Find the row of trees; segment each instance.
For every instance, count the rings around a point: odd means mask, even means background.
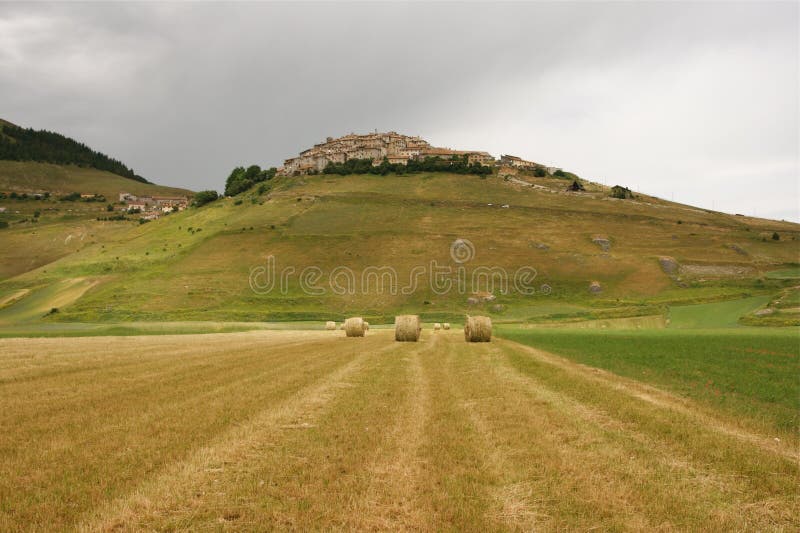
[[[123,163],[104,154],[93,150],[84,144],[57,133],[44,130],[34,130],[30,128],[22,128],[6,124],[0,126],[0,160],[33,161],[60,164],[72,164],[106,171],[144,183],[149,183],[146,179],[138,175]]]
[[[102,195],[96,195],[86,198],[82,198],[80,192],[73,192],[68,194],[60,196],[59,201],[65,202],[69,201],[70,202],[80,201],[87,202],[106,202],[106,198]]]
[[[455,157],[451,159],[443,159],[439,157],[427,157],[423,160],[409,160],[406,165],[390,163],[386,157],[378,166],[372,165],[372,159],[351,159],[343,163],[329,163],[322,172],[325,174],[336,174],[340,175],[357,174],[366,174],[385,175],[391,172],[401,174],[420,172],[446,172],[462,174],[487,175],[492,173],[492,168],[475,163],[470,164],[466,155]],[[234,168],[226,180],[224,196],[235,196],[249,189],[258,183],[262,183],[259,194],[265,193],[266,187],[262,182],[272,180],[277,172],[277,168],[262,169],[257,165],[252,165],[246,168],[242,166]]]
[[[252,165],[246,168],[244,167],[236,167],[227,178],[224,195],[229,196],[234,196],[250,188],[257,183],[271,180],[277,174],[277,168],[273,167],[263,170],[257,165]]]
[[[330,163],[324,168],[323,173],[343,175],[352,174],[366,174],[385,175],[391,172],[402,174],[418,172],[447,172],[461,174],[488,175],[493,171],[490,167],[475,163],[470,164],[466,155],[462,156],[456,156],[451,159],[444,159],[440,157],[427,157],[422,160],[410,159],[407,164],[389,163],[388,159],[384,158],[380,165],[374,166],[371,159],[352,159],[342,163]]]
[[[28,200],[49,199],[51,195],[51,192],[37,193],[33,193],[29,194],[24,192],[18,194],[15,190],[7,194],[4,192],[0,192],[0,200],[8,199],[21,200]]]

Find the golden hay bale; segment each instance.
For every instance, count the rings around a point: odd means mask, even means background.
[[[467,315],[464,329],[465,339],[466,342],[490,342],[492,331],[492,323],[490,317],[482,316],[471,316]]]
[[[345,319],[347,320],[344,323],[345,332],[347,337],[363,337],[365,332],[363,319],[360,317],[353,317]]]
[[[442,326],[441,325],[440,323],[435,323],[434,326],[434,331],[436,331],[440,330]]]
[[[332,321],[327,321],[325,325],[325,329],[328,330],[336,330],[336,322]]]
[[[442,327],[444,330],[449,330],[451,328],[450,323],[444,323],[443,322]]]
[[[364,330],[366,331],[369,331],[369,323],[365,321],[363,322],[364,326]]]
[[[401,315],[395,317],[395,340],[402,342],[417,342],[420,336],[421,326],[420,320],[418,315]]]

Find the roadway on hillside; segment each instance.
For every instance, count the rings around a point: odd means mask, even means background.
[[[668,392],[498,338],[487,344],[466,344],[460,331],[423,332],[422,343],[395,343],[390,331],[376,330],[363,339],[345,339],[343,332],[273,331],[204,335],[55,339],[0,339],[0,421],[5,429],[0,439],[0,530],[47,528],[88,530],[329,529],[497,530],[628,529],[791,530],[800,526],[796,508],[797,455],[786,445],[756,434]]]

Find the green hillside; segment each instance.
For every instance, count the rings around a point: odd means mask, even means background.
[[[43,321],[211,320],[234,321],[304,320],[360,314],[380,323],[403,311],[420,313],[428,320],[458,318],[466,312],[490,314],[500,321],[564,321],[666,314],[666,306],[776,294],[797,281],[770,277],[768,272],[792,270],[798,261],[800,225],[711,212],[648,197],[625,200],[611,199],[606,188],[587,183],[587,193],[567,193],[565,179],[522,177],[511,179],[425,172],[409,176],[324,175],[274,179],[239,195],[141,225],[135,222],[71,221],[65,212],[43,214],[39,224],[18,224],[0,233],[2,243],[16,252],[0,259],[0,272],[8,273],[0,285],[0,298],[29,288],[29,298],[55,284],[77,279],[92,284]],[[485,277],[470,283],[477,267],[502,267],[511,277],[521,266],[536,270],[525,285],[534,294],[523,294],[511,284],[507,295],[494,287],[495,301],[468,303],[473,291],[485,291]],[[267,256],[274,256],[277,269],[291,268],[284,290],[253,292],[249,282],[252,270],[267,266]],[[393,267],[398,275],[394,291],[364,286],[363,277],[369,267]],[[452,269],[445,275],[454,285],[445,295],[430,286],[431,263]],[[474,258],[460,265],[451,259],[451,245],[460,238],[474,245]],[[332,274],[340,273],[339,281],[346,281],[351,270],[357,285],[337,295],[330,283]],[[309,266],[312,278],[313,291],[303,290],[298,277]],[[420,283],[416,290],[403,292],[415,272]],[[672,257],[675,271],[669,274],[659,258]],[[464,267],[466,286],[458,291],[459,265]],[[12,309],[25,299],[8,307],[6,322],[14,322]],[[591,282],[599,282],[600,292],[590,292]],[[61,255],[55,261],[49,254],[54,246]]]
[[[97,221],[115,214],[107,211],[108,204],[117,202],[120,191],[140,195],[190,195],[191,191],[135,181],[96,169],[31,162],[0,161],[0,227],[0,236],[3,252],[0,262],[0,279],[5,279],[49,263],[93,243],[102,241],[114,235],[125,235],[139,221]],[[98,194],[105,198],[103,202],[59,201],[60,197],[71,193]],[[50,193],[48,198],[34,199],[33,194]],[[17,198],[9,197],[15,192]],[[30,197],[19,198],[24,194]]]
[[[28,161],[24,162],[0,160],[0,192],[36,193],[49,192],[54,195],[62,195],[74,192],[90,194],[100,194],[111,200],[116,200],[120,191],[140,195],[146,194],[161,195],[178,195],[192,194],[188,190],[132,180],[109,172],[72,165],[60,165]]]
[[[55,132],[22,128],[4,120],[0,120],[0,160],[25,161],[43,162],[64,165],[73,165],[105,171],[137,181],[147,183],[146,179],[140,176],[120,161],[92,149],[80,142]]]

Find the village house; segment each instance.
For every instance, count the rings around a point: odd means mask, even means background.
[[[525,169],[532,169],[539,165],[534,162],[525,160],[516,156],[510,155],[501,155],[500,162],[501,165],[512,166],[510,167]]]
[[[185,207],[188,203],[188,198],[185,196],[153,196],[152,199],[155,206],[162,208],[164,207],[177,208]]]
[[[502,155],[499,161],[500,166],[508,166],[525,170],[533,170],[538,167],[543,169],[550,175],[561,169],[557,167],[553,167],[545,166],[535,162],[526,160],[516,156],[510,155]]]
[[[128,204],[121,210],[130,212],[138,209],[141,213],[152,212],[160,212],[167,213],[175,211],[182,211],[188,206],[189,198],[186,196],[138,196],[124,192],[119,193],[120,202]]]
[[[398,154],[396,155],[390,155],[386,158],[389,164],[396,164],[407,165],[410,158],[404,155]]]
[[[467,152],[468,163],[471,164],[477,163],[484,166],[491,166],[496,162],[493,156],[486,152]]]

